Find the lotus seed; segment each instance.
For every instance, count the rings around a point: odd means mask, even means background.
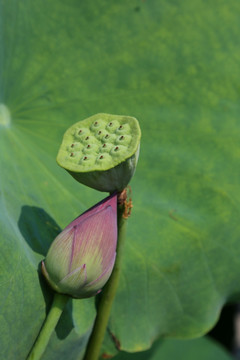
[[[88,144],[87,147],[88,148],[92,147]]]
[[[100,135],[102,132],[103,131],[98,131],[98,135]]]
[[[106,133],[105,138],[109,138],[109,135],[107,134]]]
[[[82,132],[81,128],[78,132],[78,134],[81,134]]]
[[[103,159],[103,155],[102,156],[101,154],[100,159]]]
[[[71,144],[72,149],[74,146],[74,144]]]
[[[120,131],[123,127],[121,124],[119,127],[119,129]]]
[[[123,145],[128,146],[130,144],[132,140],[132,136],[128,135],[122,135],[118,136],[115,142],[115,144],[116,146],[120,144]],[[120,132],[119,129],[118,131]]]
[[[83,160],[87,160],[87,156],[84,156]]]
[[[119,149],[118,145],[117,147],[114,148],[115,151],[118,151]]]
[[[99,124],[98,123],[96,120],[94,123],[95,126]]]
[[[111,123],[110,121],[109,126],[112,126],[112,122]]]
[[[99,153],[105,153],[105,154],[110,152],[113,146],[113,144],[109,143],[104,143],[98,150]],[[115,144],[114,146],[116,146]]]
[[[87,140],[89,139],[89,136],[88,136],[84,139]]]
[[[71,153],[70,156],[72,157],[74,154],[75,153]]]

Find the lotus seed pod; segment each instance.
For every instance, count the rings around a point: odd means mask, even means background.
[[[138,121],[134,117],[104,114],[100,113],[78,122],[69,128],[64,135],[62,143],[57,156],[57,163],[66,170],[79,182],[95,189],[112,193],[115,191],[122,191],[130,181],[135,171],[136,165],[138,160],[140,144],[141,132]]]
[[[77,218],[64,229],[56,238],[53,242],[44,261],[42,261],[42,272],[50,285],[54,290],[60,293],[67,294],[75,298],[84,298],[96,295],[100,291],[107,281],[111,274],[114,264],[116,255],[117,233],[117,195],[115,194],[108,197]]]

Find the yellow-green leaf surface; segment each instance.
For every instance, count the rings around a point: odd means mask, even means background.
[[[141,151],[136,173],[132,181],[134,207],[129,223],[121,282],[109,324],[109,331],[120,349],[128,351],[142,351],[150,347],[154,339],[160,336],[187,338],[202,335],[214,325],[224,304],[240,292],[240,185],[240,94],[240,46],[240,2],[233,0],[211,0],[207,3],[201,0],[145,0],[123,1],[91,0],[87,1],[71,0],[0,0],[0,214],[1,228],[0,287],[1,357],[7,360],[26,357],[40,329],[51,300],[52,294],[39,274],[39,261],[45,257],[49,245],[59,231],[81,213],[101,199],[105,195],[79,184],[57,165],[55,160],[65,130],[73,124],[97,113],[128,115],[138,118],[142,132]],[[75,349],[67,359],[74,360],[83,350],[95,315],[91,300],[82,302],[73,301],[49,345],[45,358],[66,359],[66,350]]]
[[[122,352],[114,359],[118,360],[175,360],[173,359],[182,360],[229,360],[233,359],[228,352],[216,343],[210,339],[206,338],[198,338],[200,339],[186,340],[167,340],[163,342],[159,341],[155,343],[151,350],[133,354]]]

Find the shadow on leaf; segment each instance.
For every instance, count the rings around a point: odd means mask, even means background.
[[[48,250],[52,242],[55,238],[61,231],[61,229],[52,217],[45,212],[42,208],[35,207],[24,205],[22,209],[18,223],[19,228],[23,236],[33,251],[46,256]]]

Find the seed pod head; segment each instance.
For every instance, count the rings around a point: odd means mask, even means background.
[[[67,294],[75,298],[84,298],[96,295],[102,288],[110,277],[115,262],[117,238],[117,195],[114,194],[108,197],[81,215],[68,225],[56,238],[53,242],[44,261],[42,261],[42,272],[50,285],[54,290],[60,293]]]
[[[131,179],[134,173],[138,159],[140,144],[141,132],[138,121],[134,117],[103,114],[97,114],[77,123],[70,127],[64,135],[57,157],[57,163],[71,174],[77,181],[95,189],[112,193],[115,191],[122,191],[127,185]]]

